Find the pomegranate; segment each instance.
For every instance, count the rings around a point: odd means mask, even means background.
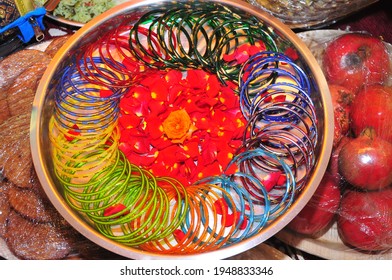
[[[338,159],[339,172],[347,182],[356,187],[365,190],[380,190],[392,184],[392,143],[384,140],[375,135],[374,130],[370,129],[365,129],[359,137],[350,139],[341,149]]]
[[[352,246],[360,250],[369,251],[380,251],[392,248],[392,189],[386,189],[386,190],[374,192],[369,192],[347,191],[342,197],[337,224],[339,236],[346,245]]]
[[[329,44],[326,49],[323,58],[324,72],[328,81],[334,84],[341,85],[351,90],[355,93],[364,85],[369,85],[379,83],[383,83],[389,75],[390,70],[389,65],[389,58],[387,50],[382,40],[369,34],[359,33],[347,33],[340,36]]]
[[[339,206],[340,198],[340,192],[339,187],[333,176],[327,172],[325,174],[313,196],[307,204],[293,220],[289,223],[287,227],[292,230],[299,233],[311,236],[317,236],[325,232],[329,227],[334,219],[337,210]]]
[[[392,87],[378,85],[374,85],[363,88],[357,95],[352,103],[351,112],[351,126],[355,135],[359,135],[366,127],[371,127],[374,129],[378,136],[388,141],[392,142]]]
[[[352,91],[342,86],[337,85],[333,84],[329,84],[329,89],[331,96],[333,106],[334,110],[334,135],[333,146],[336,147],[344,135],[345,137],[349,131],[350,125],[350,106],[353,101],[355,96]]]
[[[335,179],[337,183],[340,183],[342,177],[339,172],[339,168],[338,164],[339,154],[342,148],[350,139],[349,137],[343,136],[335,148],[334,146],[332,152],[329,162],[328,167],[328,171]]]

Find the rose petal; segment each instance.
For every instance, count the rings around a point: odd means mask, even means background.
[[[172,86],[178,84],[179,84],[182,79],[183,75],[181,71],[171,69],[171,70],[168,71],[165,76],[165,79],[168,85]]]
[[[74,140],[76,138],[72,136],[77,136],[81,135],[80,131],[79,130],[78,132],[79,128],[76,124],[74,124],[71,129],[66,132],[68,133],[63,136],[68,140],[66,141],[70,141],[70,142]]]
[[[223,197],[218,199],[214,202],[214,207],[217,214],[222,215],[226,215],[228,212],[228,205],[225,199]]]
[[[141,121],[141,118],[136,115],[132,113],[128,113],[130,114],[122,114],[119,119],[119,124],[125,129],[135,128],[139,126]]]
[[[189,158],[195,159],[196,158],[200,155],[199,146],[199,145],[198,141],[189,141],[183,145],[184,152],[189,156]]]
[[[185,233],[181,230],[180,229],[176,229],[175,231],[174,229],[173,235],[175,239],[178,242],[176,243],[181,243],[185,240],[186,236],[185,238]]]
[[[113,95],[113,91],[109,89],[100,89],[99,94],[100,92],[100,97],[104,98],[108,98],[112,96]]]
[[[276,172],[271,172],[261,181],[267,191],[268,192],[272,190],[277,184],[277,183],[280,178],[282,173],[279,171],[274,171]]]
[[[299,57],[298,53],[294,48],[290,47],[286,49],[284,53],[284,54],[290,58],[295,61],[295,59],[296,61]]]
[[[156,99],[152,99],[148,104],[148,107],[150,111],[150,114],[157,115],[158,115],[167,110],[167,106],[166,106],[165,102]]]
[[[242,64],[248,60],[249,59],[249,55],[247,51],[243,51],[239,52],[236,52],[235,58],[237,63],[238,64]]]
[[[221,86],[221,84],[219,80],[216,75],[210,75],[208,78],[206,90],[206,92],[209,98],[213,98],[217,97],[220,92]]]
[[[200,164],[196,167],[198,168],[197,173],[193,176],[195,176],[195,180],[199,180],[206,177],[220,175],[222,172],[222,168],[218,162],[216,161],[206,166],[207,165],[204,165],[200,166]],[[202,162],[202,160],[199,160],[199,162]]]
[[[209,76],[209,74],[203,70],[197,69],[191,69],[187,71],[187,77],[186,81],[188,86],[189,87],[193,89],[203,89],[203,91],[206,87]]]
[[[109,206],[105,209],[103,214],[105,217],[112,216],[123,211],[127,208],[126,206],[120,203]],[[115,217],[113,218],[118,218],[125,215],[131,213],[128,211],[126,211],[120,215],[118,215]]]

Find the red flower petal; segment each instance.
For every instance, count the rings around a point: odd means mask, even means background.
[[[176,85],[171,85],[168,90],[167,103],[168,104],[172,104],[177,106],[183,102],[185,98],[186,100],[186,96],[185,92],[186,90],[183,85],[179,84],[174,84]]]
[[[221,90],[221,94],[219,97],[219,101],[229,109],[232,108],[238,109],[239,103],[239,99],[238,97],[233,91],[230,87],[222,87]]]
[[[158,115],[167,110],[167,108],[166,104],[162,101],[154,99],[148,103],[148,107],[150,111],[150,114],[157,115]]]
[[[175,239],[177,242],[178,243],[182,243],[185,239],[185,234],[182,230],[178,229],[176,229],[175,231],[174,229],[173,235]]]
[[[204,166],[212,164],[217,158],[218,153],[218,149],[216,144],[206,139],[207,140],[202,143],[201,144],[201,156],[199,159],[199,163],[203,164]]]
[[[181,105],[182,105],[189,115],[193,115],[195,113],[202,113],[204,116],[210,112],[211,107],[208,102],[204,102],[199,99],[203,99],[202,98],[194,97],[192,98],[184,99]],[[210,101],[210,102],[214,103],[218,102],[215,100]]]
[[[149,110],[148,109],[148,104],[151,98],[149,90],[143,87],[139,86],[138,86],[136,87],[135,87],[120,100],[120,107],[123,112],[129,113],[133,113],[139,116],[143,116],[148,114]]]
[[[282,173],[279,171],[274,171],[276,172],[271,172],[261,181],[267,191],[268,192],[272,190],[277,184],[278,180],[279,180]]]
[[[222,215],[221,220],[221,222],[222,226],[226,227],[230,227],[234,224],[234,220],[239,216],[235,215],[233,214],[235,213],[230,213],[232,214]]]
[[[116,214],[121,212],[126,209],[126,206],[120,203],[119,204],[115,204],[110,206],[105,209],[103,214],[105,217],[112,216]],[[129,214],[129,211],[125,211],[125,212],[120,215],[119,215],[113,218],[119,218],[119,217],[124,215]]]
[[[189,157],[190,158],[194,159],[198,157],[200,154],[199,148],[199,144],[198,141],[187,141],[183,146],[183,148],[185,152]]]
[[[233,52],[229,54],[224,54],[223,56],[223,60],[227,62],[231,62],[236,60],[235,59],[236,54],[233,50]]]
[[[147,140],[146,137],[133,137],[129,139],[128,140],[128,144],[133,148],[132,150],[137,153],[140,154],[145,154],[150,152],[150,146],[148,142],[148,138]]]
[[[203,108],[208,109],[209,109],[214,106],[214,105],[218,103],[218,99],[217,98],[213,98],[206,97],[202,98],[201,98],[195,102],[197,106],[201,109]]]
[[[200,164],[196,167],[198,167],[198,169],[194,175],[194,179],[197,180],[199,180],[205,177],[220,175],[222,173],[222,169],[220,164],[216,161],[208,165],[204,165],[200,166]],[[199,163],[202,162],[202,160],[199,160]]]
[[[225,167],[224,174],[227,175],[231,175],[236,173],[237,171],[238,173],[238,166],[235,164],[231,164],[228,169],[226,165]]]
[[[183,75],[181,71],[175,70],[170,70],[166,73],[165,78],[165,79],[168,85],[172,86],[180,83],[181,80]]]
[[[128,129],[123,129],[121,133],[120,140],[120,142],[126,142],[126,143],[130,142],[132,138],[137,137],[139,137],[144,136],[144,132],[143,134],[138,128],[130,128]]]
[[[144,130],[147,135],[148,136],[152,138],[152,140],[162,138],[163,134],[163,128],[161,124],[161,120],[156,116],[152,114],[145,118],[145,125]]]
[[[140,81],[140,84],[145,87],[150,89],[153,86],[160,83],[166,83],[164,77],[166,75],[166,71],[154,70],[144,79]]]
[[[158,158],[163,162],[169,167],[179,162],[183,162],[189,158],[185,152],[180,146],[176,145],[172,145],[160,150],[160,152]]]
[[[248,51],[250,56],[252,56],[258,53],[266,50],[266,47],[263,41],[259,41],[255,43],[255,45],[250,46],[249,51]]]
[[[193,89],[203,89],[203,91],[206,87],[209,76],[209,74],[203,70],[197,69],[191,69],[187,71],[187,76],[186,81],[188,86]]]
[[[166,82],[164,78],[160,79],[162,80],[157,81],[157,83],[153,85],[150,85],[151,94],[151,98],[160,101],[167,101],[167,99],[169,91],[169,87]]]
[[[216,75],[210,75],[208,79],[206,90],[206,92],[209,97],[209,98],[213,98],[217,97],[220,92],[221,84],[219,80]]]
[[[119,124],[125,129],[135,128],[138,127],[141,121],[141,118],[132,113],[128,113],[130,114],[122,114],[119,119]]]
[[[224,215],[228,213],[228,205],[225,199],[223,198],[219,198],[214,202],[214,206],[216,213],[220,215]]]
[[[229,227],[233,225],[235,220],[237,224],[239,224],[241,219],[241,213],[239,212],[234,213],[227,215],[226,216],[225,222],[222,225],[226,227]],[[239,229],[242,230],[243,230],[247,227],[248,219],[244,214],[241,224],[239,225]],[[223,223],[224,217],[222,214],[221,223]]]
[[[113,95],[113,91],[109,89],[100,89],[100,97],[104,98],[108,98],[112,96]]]
[[[240,52],[236,52],[235,57],[237,63],[240,64],[244,63],[245,62],[249,59],[249,55],[248,51],[244,51],[246,50]]]
[[[168,170],[164,162],[162,162],[158,157],[151,165],[149,169],[155,176],[168,176]]]
[[[243,219],[240,225],[239,224],[239,229],[242,230],[246,229],[248,223],[248,219],[244,214]],[[237,223],[240,223],[241,213],[239,212],[237,212]]]
[[[286,184],[287,179],[286,174],[281,174],[276,184],[276,185],[281,186],[285,184]]]
[[[284,53],[284,54],[290,58],[295,61],[296,60],[300,57],[299,56],[297,52],[294,48],[289,47],[289,48],[286,49]]]
[[[233,149],[229,147],[225,146],[226,147],[220,147],[221,150],[218,152],[217,159],[221,166],[222,166],[226,167],[231,160],[232,160],[233,156],[234,149]]]
[[[286,99],[286,95],[278,95],[273,98],[273,102],[284,102]]]
[[[153,150],[149,152],[151,153],[145,154],[141,154],[134,152],[130,152],[130,153],[126,155],[130,162],[138,166],[140,166],[144,168],[150,168],[156,160],[156,159],[159,154],[160,153],[154,150]]]
[[[164,149],[173,144],[169,138],[161,136],[163,137],[160,137],[151,139],[150,138],[151,142],[150,144],[157,149],[160,150]]]
[[[77,136],[81,135],[80,131],[79,130],[78,132],[79,128],[75,123],[72,127],[72,129],[68,130],[67,134],[64,135],[64,136],[67,140],[68,141],[72,141],[76,138],[74,137],[69,135],[72,135]]]

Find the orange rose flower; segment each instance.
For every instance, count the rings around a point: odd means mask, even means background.
[[[168,117],[166,118],[162,124],[164,132],[169,139],[174,143],[183,143],[185,140],[190,138],[193,132],[197,130],[197,128],[192,122],[189,115],[185,109],[180,109],[182,110],[177,110],[170,113]]]

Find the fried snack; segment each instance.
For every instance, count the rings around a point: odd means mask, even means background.
[[[27,113],[30,114],[32,109],[32,105],[39,82],[43,75],[51,59],[48,55],[43,55],[40,60],[25,69],[14,81],[7,91],[7,101],[10,114],[12,116],[23,114]]]
[[[8,199],[8,191],[10,187],[11,184],[9,182],[0,180],[0,237],[4,236],[6,229],[6,224],[8,216],[10,212],[10,205]]]
[[[0,62],[0,88],[5,90],[11,86],[15,80],[25,69],[34,64],[38,61],[40,61],[45,57],[47,57],[47,54],[39,50],[25,49],[12,54],[1,61]]]
[[[4,122],[10,115],[10,114],[7,101],[6,96],[0,89],[0,124]]]
[[[9,202],[12,208],[21,215],[26,218],[36,222],[46,223],[48,222],[62,224],[66,224],[60,220],[64,219],[61,217],[53,206],[53,205],[44,199],[31,189],[20,188],[16,186],[12,186],[8,192],[8,196]]]
[[[0,125],[0,167],[3,170],[2,175],[17,186],[25,187],[30,184],[32,161],[30,150],[29,128],[30,118],[30,114],[24,114],[22,115],[14,116],[9,118]]]
[[[37,223],[23,217],[14,211],[11,211],[8,217],[7,229],[5,234],[5,238],[7,245],[14,255],[22,259],[42,260],[55,259],[64,259],[71,251],[72,245],[76,237],[74,231],[68,227],[63,228],[47,223]]]
[[[58,37],[57,37],[52,40],[52,41],[45,50],[45,53],[51,57],[53,58],[54,56],[57,52],[66,42],[72,35],[66,35]]]

